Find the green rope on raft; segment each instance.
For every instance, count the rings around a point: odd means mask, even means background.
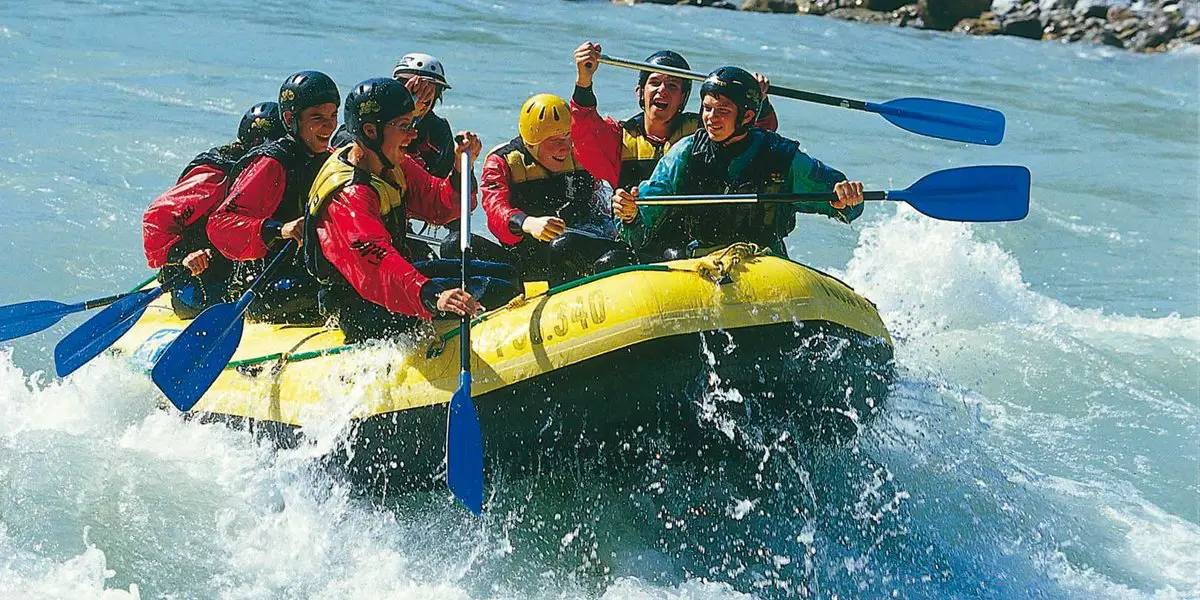
[[[233,361],[227,364],[226,369],[243,367],[281,360],[288,362],[297,362],[326,356],[339,354],[346,351],[356,349],[357,345],[342,345],[324,349],[292,354],[279,353]],[[623,273],[637,271],[657,271],[661,272],[670,271],[671,267],[661,264],[633,265],[620,267],[562,284],[549,289],[542,295],[551,296],[568,291],[595,281]],[[443,344],[460,334],[460,328],[456,327],[440,337]],[[472,326],[487,320],[492,313],[488,313],[476,318],[472,321]],[[152,278],[137,288],[148,284]]]

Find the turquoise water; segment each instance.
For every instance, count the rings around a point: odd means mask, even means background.
[[[50,348],[78,319],[9,345],[0,361],[0,596],[19,598],[531,597],[682,598],[810,597],[1185,598],[1200,596],[1200,112],[1200,59],[1195,52],[1143,57],[1099,47],[945,35],[807,18],[611,3],[452,0],[435,4],[368,2],[328,9],[326,4],[265,2],[251,15],[238,3],[25,3],[0,5],[0,207],[0,304],[43,297],[64,300],[107,294],[145,278],[139,239],[140,212],[194,154],[231,138],[242,109],[273,96],[283,75],[302,68],[324,69],[346,90],[360,79],[388,73],[396,56],[422,50],[442,58],[454,88],[438,112],[495,146],[515,134],[515,108],[533,92],[571,93],[571,51],[584,39],[600,40],[609,54],[638,58],[666,45],[682,51],[699,71],[730,62],[767,73],[779,84],[869,100],[923,95],[993,106],[1008,115],[1007,139],[997,148],[969,146],[912,136],[871,115],[779,100],[781,132],[801,140],[808,152],[877,188],[904,187],[931,170],[966,164],[1024,164],[1034,173],[1030,218],[1010,225],[961,225],[932,221],[904,208],[874,205],[853,227],[806,217],[788,242],[792,256],[837,273],[877,304],[897,341],[898,378],[883,417],[845,446],[766,438],[718,477],[696,464],[649,466],[621,478],[572,468],[537,481],[499,482],[492,511],[481,526],[438,495],[401,498],[382,510],[360,500],[312,461],[346,433],[338,416],[315,417],[307,428],[317,446],[276,453],[225,427],[189,424],[155,409],[151,384],[113,362],[100,361],[63,382],[47,374]],[[606,66],[596,77],[601,110],[622,116],[632,112],[633,74]],[[715,386],[696,399],[721,411],[738,409],[739,393]]]

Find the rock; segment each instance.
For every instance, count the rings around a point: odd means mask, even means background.
[[[800,12],[798,5],[796,0],[746,0],[742,6],[742,10],[760,12],[789,13],[796,13]]]
[[[1121,6],[1110,6],[1106,12],[1106,19],[1110,22],[1114,22],[1123,21],[1134,17],[1134,14],[1129,7]]]
[[[1024,16],[1013,19],[1006,19],[1000,27],[1000,33],[1013,36],[1036,40],[1040,40],[1043,36],[1044,28],[1041,18],[1034,16]]]
[[[991,7],[991,0],[918,0],[918,6],[919,14],[926,28],[945,31],[952,29],[960,20],[967,18],[976,18]]]
[[[1038,5],[1039,9],[1043,12],[1059,9],[1073,9],[1075,4],[1075,0],[1039,0]]]
[[[914,4],[909,4],[901,7],[891,13],[891,18],[893,22],[900,26],[907,26],[910,22],[915,21],[919,18],[918,7]]]
[[[990,13],[985,13],[986,17],[962,19],[953,29],[954,32],[972,35],[994,35],[999,33],[1001,29],[1000,22]]]
[[[844,20],[866,23],[885,24],[889,23],[891,19],[889,13],[879,12],[863,8],[837,8],[827,13],[827,16]]]
[[[890,12],[898,9],[903,6],[910,4],[915,4],[917,0],[863,0],[862,7],[873,11]]]
[[[708,7],[733,10],[737,10],[737,6],[728,0],[678,0],[677,5],[686,5],[702,7]]]
[[[1111,31],[1104,31],[1100,40],[1103,44],[1119,48],[1124,48],[1125,46],[1123,40],[1119,38]]]

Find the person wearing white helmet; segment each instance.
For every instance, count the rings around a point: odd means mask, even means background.
[[[409,53],[400,58],[393,70],[392,78],[403,82],[415,99],[414,115],[417,126],[417,136],[406,149],[407,153],[430,174],[443,179],[453,170],[455,159],[453,152],[455,144],[450,123],[434,113],[432,108],[440,101],[445,90],[452,89],[446,78],[444,66],[432,55],[421,53]],[[343,126],[334,137],[332,147],[339,148],[351,143],[354,138]]]

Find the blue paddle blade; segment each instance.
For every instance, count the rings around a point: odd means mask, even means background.
[[[1013,221],[1022,219],[1028,215],[1031,177],[1029,170],[1022,166],[969,166],[938,171],[927,175],[907,189],[888,192],[887,199],[905,201],[923,214],[937,219],[968,222],[984,222]]]
[[[151,372],[151,378],[155,384],[180,411],[189,411],[209,388],[225,368],[235,352],[242,338],[244,307],[233,303],[224,303],[212,306],[200,314],[171,344],[157,362]]]
[[[449,488],[456,498],[473,513],[477,515],[482,513],[483,493],[483,452],[482,435],[477,413],[471,398],[471,374],[464,370],[460,375],[460,385],[450,402],[447,430],[447,477]]]
[[[5,341],[33,334],[48,328],[60,321],[66,315],[85,310],[84,302],[70,305],[52,301],[32,301],[0,307],[0,341]]]
[[[877,113],[896,126],[921,135],[954,141],[985,145],[999,145],[1003,139],[1005,128],[1005,117],[1001,112],[988,108],[928,98],[900,98],[881,104],[866,102],[866,110]]]
[[[54,353],[56,371],[60,377],[66,377],[103,352],[124,335],[138,321],[149,305],[164,292],[161,287],[127,296],[105,308],[66,336],[56,345]]]

